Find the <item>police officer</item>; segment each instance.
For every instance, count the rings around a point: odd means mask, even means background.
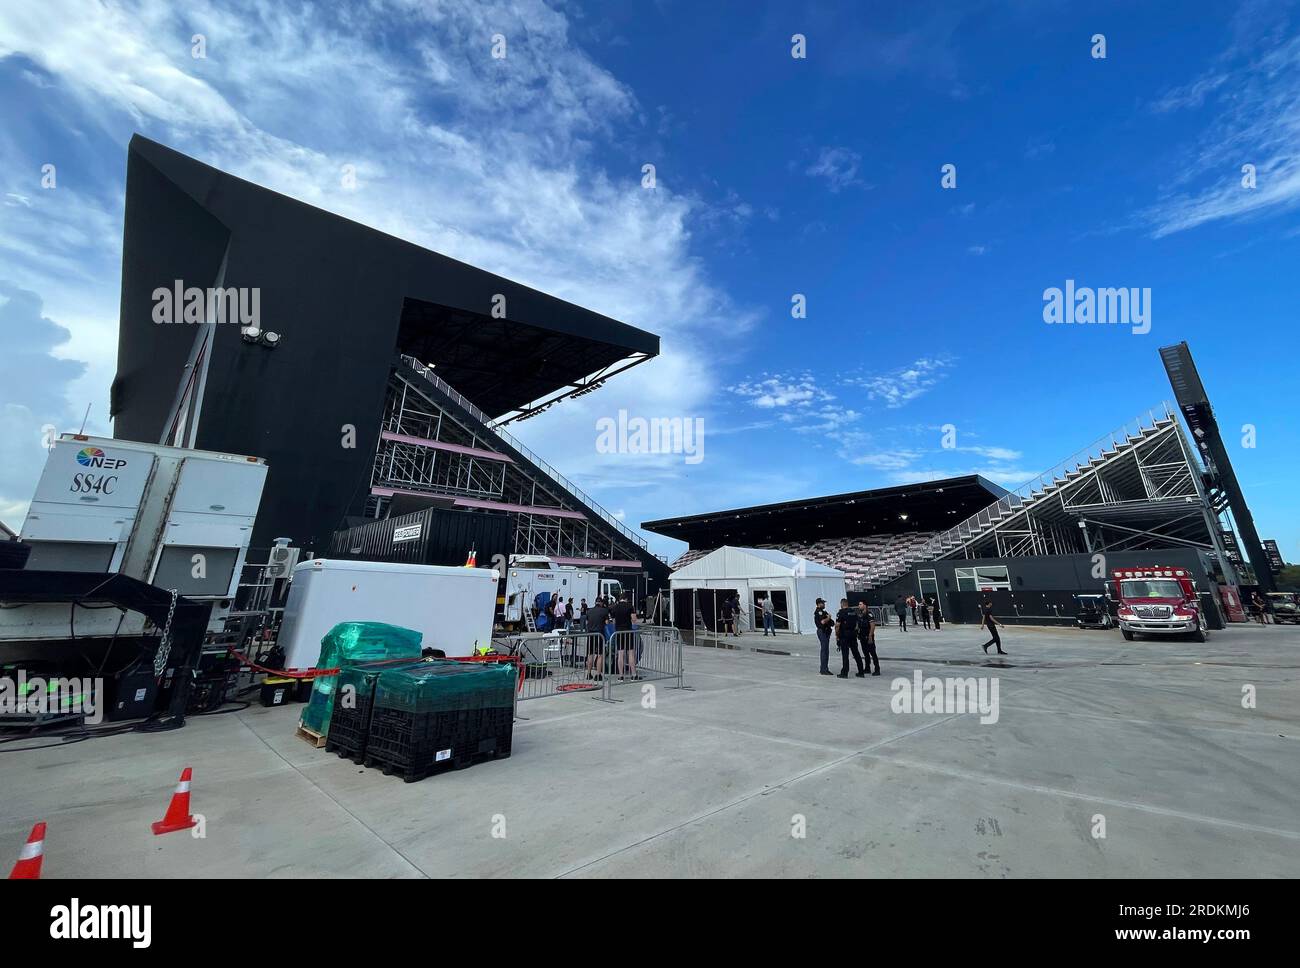
[[[841,599],[841,606],[836,616],[835,626],[837,637],[837,643],[842,655],[842,667],[838,678],[847,678],[849,669],[849,653],[852,652],[858,668],[857,677],[865,677],[866,674],[862,658],[858,650],[857,637],[858,611],[849,607],[848,599]]]
[[[829,659],[829,643],[835,622],[826,609],[824,599],[818,598],[816,602],[816,609],[814,613],[814,624],[820,645],[820,675],[832,675],[828,667]]]
[[[874,660],[874,669],[873,676],[881,676],[880,667],[875,645],[875,623],[872,615],[865,602],[859,602],[858,613],[857,633],[861,646],[862,655],[865,657],[867,670],[871,670]]]

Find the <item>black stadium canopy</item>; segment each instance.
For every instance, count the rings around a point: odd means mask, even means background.
[[[641,528],[687,542],[692,549],[706,549],[728,544],[735,546],[792,542],[809,542],[824,538],[937,531],[951,527],[1004,496],[1008,491],[976,474],[947,479],[645,522]]]
[[[153,317],[157,290],[228,288],[258,293],[262,327],[283,337],[272,359],[256,365],[224,366],[224,360],[239,353],[240,327],[220,326],[216,337],[217,377],[232,382],[283,379],[296,385],[336,389],[341,379],[365,382],[371,394],[381,394],[391,358],[399,354],[414,356],[490,417],[512,416],[574,393],[659,354],[660,342],[656,335],[223,172],[137,134],[129,143],[117,381],[113,385],[112,411],[122,425],[118,436],[157,441],[194,343],[194,326],[159,326]],[[292,356],[294,373],[272,373],[287,368]]]
[[[658,354],[658,337],[573,305],[559,303],[566,311],[548,313],[543,320],[501,317],[408,297],[403,300],[397,343],[398,350],[434,367],[435,373],[464,395],[489,416],[496,417],[567,395]]]

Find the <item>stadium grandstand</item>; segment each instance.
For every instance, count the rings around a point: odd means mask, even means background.
[[[286,535],[307,551],[340,546],[335,532],[417,511],[437,533],[423,564],[462,564],[472,548],[486,567],[498,553],[538,556],[608,572],[641,593],[668,574],[667,564],[650,552],[643,539],[504,429],[570,398],[597,390],[610,378],[659,354],[657,336],[232,176],[138,135],[129,146],[117,376],[111,390],[116,437],[264,457],[270,469],[252,545],[268,549],[273,538]],[[158,325],[157,310],[157,293],[174,289],[209,293],[192,325]],[[217,312],[231,293],[240,294],[239,314]],[[255,294],[256,313],[244,319],[243,294]]]
[[[1077,594],[1101,592],[1107,567],[1165,564],[1191,568],[1220,628],[1244,590],[1266,586],[1242,555],[1233,525],[1242,529],[1247,549],[1257,539],[1197,377],[1195,415],[1189,419],[1200,447],[1192,447],[1175,410],[1166,404],[1101,437],[1014,490],[1006,490],[982,478],[970,476],[646,522],[643,528],[688,542],[688,550],[673,563],[674,570],[723,545],[777,549],[843,571],[847,586],[878,605],[912,594],[937,597],[950,621],[979,614],[973,596],[993,597],[998,612],[1022,620],[1061,619],[1070,614]],[[1185,344],[1175,347],[1183,372],[1195,374]]]
[[[905,559],[940,533],[1001,499],[1008,492],[980,476],[971,475],[946,479],[646,522],[642,526],[647,530],[688,542],[689,548],[671,566],[675,570],[724,544],[784,551],[843,571],[851,587],[869,587],[888,564]]]

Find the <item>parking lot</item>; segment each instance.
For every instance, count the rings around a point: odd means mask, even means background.
[[[942,631],[880,631],[881,678],[841,680],[817,675],[815,639],[782,637],[778,647],[795,655],[688,647],[685,691],[665,683],[620,685],[611,704],[576,693],[521,703],[512,756],[408,785],[311,747],[293,735],[298,706],[192,718],[183,731],[96,739],[56,748],[1,754],[0,851],[15,856],[33,821],[48,821],[45,877],[651,876],[1297,877],[1300,869],[1300,628],[1239,626],[1214,634],[1210,642],[1123,641],[1117,633],[1011,628],[1004,631],[1005,658],[983,656],[978,628],[947,625]],[[971,677],[996,685],[996,723],[974,712],[896,712],[890,707],[896,678]],[[184,766],[194,769],[192,810],[204,817],[205,837],[150,835]]]

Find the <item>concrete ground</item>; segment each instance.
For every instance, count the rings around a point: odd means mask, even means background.
[[[52,749],[0,753],[0,859],[7,866],[35,820],[47,820],[46,877],[647,876],[1300,877],[1300,628],[1234,626],[1202,645],[1180,641],[1123,642],[1118,633],[1006,628],[1002,662],[981,654],[982,633],[971,626],[946,626],[941,632],[881,630],[882,678],[819,677],[814,639],[782,636],[777,647],[800,655],[687,648],[687,691],[658,684],[648,709],[637,683],[621,686],[614,705],[577,693],[522,703],[511,757],[410,784],[355,765],[295,738],[296,706],[195,718],[180,732],[103,738]],[[998,722],[982,725],[978,714],[893,712],[890,683],[919,669],[924,676],[985,676],[998,682]],[[192,810],[205,816],[206,837],[150,835],[183,766],[194,769]],[[1254,708],[1242,708],[1246,686],[1255,694]]]

